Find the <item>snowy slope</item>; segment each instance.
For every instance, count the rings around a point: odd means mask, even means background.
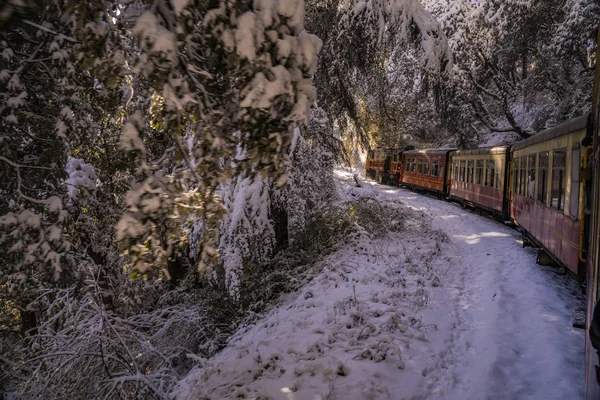
[[[582,303],[577,286],[568,280],[536,265],[533,252],[520,246],[516,232],[496,222],[477,216],[454,205],[399,189],[367,184],[362,188],[352,188],[350,174],[339,170],[341,194],[349,198],[361,195],[372,195],[382,203],[405,209],[404,232],[389,232],[384,238],[362,237],[349,243],[327,259],[325,270],[302,290],[271,311],[258,323],[237,333],[227,348],[210,360],[202,360],[178,386],[173,394],[179,399],[266,398],[291,400],[312,399],[561,399],[581,398],[583,380],[583,332],[571,328],[571,312]]]

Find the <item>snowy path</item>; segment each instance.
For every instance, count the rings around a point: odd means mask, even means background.
[[[257,323],[237,333],[232,339],[229,346],[210,360],[201,360],[173,393],[179,399],[202,399],[239,398],[296,400],[431,399],[467,400],[526,399],[582,399],[584,331],[571,328],[572,311],[583,306],[581,290],[573,281],[549,268],[536,265],[534,250],[522,248],[519,234],[506,226],[463,209],[456,205],[400,189],[368,184],[362,189],[353,188],[351,175],[341,172],[340,192],[348,200],[365,195],[377,198],[380,204],[403,209],[406,216],[405,229],[379,238],[368,237],[349,243],[325,260],[327,267],[298,293],[292,294]]]
[[[551,269],[535,265],[535,250],[522,248],[518,232],[489,219],[477,215],[456,205],[400,189],[386,191],[387,197],[397,197],[412,207],[425,210],[434,217],[436,227],[446,232],[452,241],[444,255],[455,261],[454,282],[451,286],[452,307],[457,324],[452,330],[447,353],[443,356],[448,368],[428,390],[439,391],[439,398],[459,399],[583,399],[583,361],[584,331],[571,327],[573,309],[583,306],[582,290],[567,277],[558,275]],[[452,382],[449,386],[444,378]]]

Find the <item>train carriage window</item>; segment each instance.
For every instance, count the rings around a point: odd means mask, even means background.
[[[417,173],[419,174],[423,174],[423,160],[422,158],[418,158],[417,161]]]
[[[486,162],[485,184],[485,186],[492,187],[494,187],[495,169],[495,164],[494,160],[487,159]]]
[[[467,177],[466,181],[469,183],[473,183],[474,167],[474,160],[468,160],[467,163]]]
[[[459,168],[459,164],[458,160],[453,160],[452,181],[453,180],[458,180],[459,178],[459,174],[458,170]]]
[[[429,175],[430,171],[430,160],[428,159],[424,159],[423,164],[424,164],[424,168],[423,173],[425,175]]]
[[[520,194],[521,194],[521,163],[522,157],[520,157],[515,160],[515,170],[516,184],[515,193]]]
[[[520,185],[519,192],[522,196],[526,196],[527,186],[527,181],[526,177],[527,173],[527,158],[525,157],[521,157],[520,174]]]
[[[460,170],[459,181],[465,182],[465,174],[466,160],[460,160]]]
[[[413,173],[417,172],[416,171],[416,158],[412,158],[411,171]]]
[[[520,175],[519,171],[520,167],[520,158],[515,158],[513,162],[513,193],[518,194],[519,188],[519,183]]]
[[[565,172],[566,166],[566,150],[562,149],[553,151],[552,173],[551,192],[551,207],[561,211],[564,210],[564,205],[566,182]]]
[[[439,176],[439,159],[437,158],[432,160],[432,168],[431,175],[436,177]]]
[[[537,184],[538,188],[537,195],[537,200],[542,203],[546,204],[547,185],[548,177],[548,173],[549,153],[546,151],[538,154],[538,175]]]
[[[527,197],[531,199],[535,199],[535,178],[537,165],[536,162],[536,154],[528,155],[528,165],[527,188]]]
[[[406,158],[405,165],[405,170],[406,172],[410,172],[410,164],[411,166],[410,158]]]
[[[581,151],[578,145],[573,147],[572,152],[571,175],[570,203],[570,215],[574,218],[578,217],[580,178],[579,173],[580,175]]]
[[[496,186],[497,188],[501,188],[502,179],[502,175],[501,175],[503,171],[504,160],[500,161],[501,160],[496,160],[495,163],[496,169],[495,167],[496,176],[495,180],[496,182]]]
[[[483,176],[484,160],[476,160],[475,175],[475,183],[479,185],[483,185]]]

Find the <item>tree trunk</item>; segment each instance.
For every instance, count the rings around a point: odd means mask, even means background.
[[[167,267],[168,272],[170,276],[170,284],[171,288],[175,288],[178,284],[185,276],[188,271],[188,266],[189,264],[186,256],[179,249],[175,249],[174,253],[175,253],[169,261]]]
[[[270,218],[273,222],[273,227],[275,234],[275,253],[288,247],[289,243],[288,218],[284,193],[277,193],[275,188],[271,186],[270,195],[271,206],[270,209]]]
[[[34,311],[24,310],[20,310],[21,328],[21,332],[23,335],[28,334],[32,335],[37,333],[37,320],[36,315]]]
[[[107,274],[106,268],[108,267],[108,263],[105,254],[98,252],[94,251],[93,246],[88,239],[87,254],[98,267],[99,271],[98,282],[100,289],[102,301],[104,305],[107,310],[114,310],[114,301],[111,289],[110,280]]]

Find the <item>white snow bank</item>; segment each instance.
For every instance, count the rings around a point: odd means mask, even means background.
[[[423,227],[421,214],[407,208],[408,224],[418,228],[415,232],[390,233],[386,238],[376,239],[360,236],[326,259],[326,267],[323,273],[256,324],[237,333],[223,352],[198,366],[183,380],[175,391],[175,397],[182,399],[213,398],[249,398],[316,399],[334,395],[343,399],[397,398],[410,386],[423,379],[423,370],[427,368],[431,357],[437,356],[429,351],[430,342],[440,335],[435,320],[422,317],[422,312],[439,290],[439,270],[428,262],[435,256],[441,236]],[[369,185],[358,189],[356,195],[380,195]],[[351,183],[341,182],[341,187],[345,188]]]
[[[174,390],[177,399],[265,398],[292,400],[313,399],[562,399],[582,397],[583,377],[583,331],[571,328],[571,312],[583,304],[580,290],[574,282],[536,265],[533,250],[522,248],[516,231],[451,204],[403,190],[364,182],[363,188],[356,188],[351,170],[336,170],[341,199],[370,195],[384,204],[405,209],[409,230],[379,238],[358,237],[327,258],[325,270],[298,293],[291,295],[256,324],[240,330],[232,339],[229,346],[210,360],[202,360]],[[430,229],[429,223],[441,231]]]

